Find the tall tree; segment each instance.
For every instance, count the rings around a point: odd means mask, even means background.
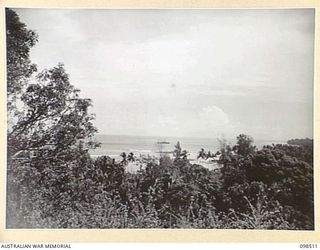
[[[18,116],[17,121],[8,132],[8,151],[11,155],[21,150],[36,149],[40,149],[46,145],[50,145],[53,153],[56,155],[60,152],[68,149],[80,141],[92,137],[97,130],[93,125],[92,121],[95,117],[87,112],[92,100],[79,97],[79,90],[70,84],[68,76],[62,64],[59,65],[49,70],[45,70],[37,75],[36,82],[28,85],[25,92],[21,96],[23,107],[21,114]],[[97,145],[88,140],[87,147],[93,147]]]
[[[181,157],[182,151],[179,140],[175,146],[175,148],[173,154],[173,155],[175,159],[180,159]]]
[[[97,131],[93,124],[94,116],[88,112],[92,100],[80,97],[79,91],[69,82],[69,77],[62,64],[38,73],[35,65],[31,63],[29,54],[30,50],[38,40],[36,33],[30,30],[20,21],[19,17],[13,10],[7,9],[6,14],[7,54],[7,74],[8,118],[9,122],[7,130],[7,227],[27,227],[26,221],[34,222],[39,219],[51,216],[58,219],[62,203],[67,201],[73,208],[77,199],[81,201],[85,199],[84,192],[78,190],[88,190],[86,182],[80,181],[91,174],[92,162],[86,150],[100,145],[93,140],[93,136]],[[23,157],[16,157],[22,153]],[[96,185],[92,185],[95,191]]]
[[[233,151],[235,151],[238,155],[245,156],[246,156],[254,152],[256,148],[253,144],[253,140],[252,137],[249,136],[244,134],[239,134],[241,135],[237,136],[237,142],[235,146],[233,147]]]
[[[6,9],[6,45],[7,51],[6,55],[7,65],[7,94],[8,102],[7,102],[9,114],[13,114],[17,112],[17,109],[15,109],[17,96],[19,95],[29,79],[30,76],[37,70],[36,65],[31,62],[29,57],[30,49],[36,44],[38,40],[38,36],[34,31],[27,29],[26,25],[20,21],[19,17],[14,11],[10,9]]]
[[[10,9],[6,9],[6,30],[7,52],[7,92],[8,114],[8,158],[21,150],[40,149],[47,145],[51,145],[52,152],[56,154],[71,147],[82,140],[86,141],[88,147],[94,147],[98,145],[89,139],[97,131],[92,122],[95,117],[87,112],[92,100],[79,97],[79,90],[74,87],[69,81],[68,75],[65,71],[63,64],[48,70],[45,70],[32,77],[37,71],[36,65],[31,62],[30,57],[30,49],[35,45],[38,40],[38,35],[33,31],[28,29],[25,24],[21,22],[19,17],[16,12]]]

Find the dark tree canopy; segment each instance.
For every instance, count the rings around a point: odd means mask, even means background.
[[[72,86],[62,64],[49,70],[45,70],[37,75],[37,79],[35,83],[29,84],[21,97],[24,112],[18,116],[18,120],[9,131],[8,136],[8,140],[9,152],[15,152],[32,148],[40,148],[46,145],[52,145],[56,154],[61,151],[69,148],[80,140],[84,140],[92,137],[97,130],[93,125],[92,120],[95,118],[87,112],[92,100],[79,97],[79,91]],[[89,145],[94,147],[94,144]]]
[[[249,136],[244,134],[240,134],[237,138],[237,142],[233,149],[236,153],[242,156],[246,156],[254,152],[255,148],[255,147],[253,144],[253,139]]]
[[[312,146],[313,144],[313,140],[309,138],[304,138],[306,139],[292,139],[287,141],[289,142],[286,142],[290,145],[303,146]]]
[[[36,74],[37,70],[34,64],[32,64],[29,57],[30,49],[36,44],[38,37],[36,33],[28,29],[25,24],[21,22],[18,15],[12,9],[6,9],[7,56],[7,65],[8,127],[8,158],[21,150],[39,149],[50,144],[55,154],[68,149],[82,140],[86,142],[88,147],[94,147],[98,145],[89,140],[97,130],[92,123],[94,116],[88,113],[88,109],[91,105],[91,100],[79,97],[79,91],[69,81],[69,77],[64,68],[63,63],[51,69],[48,69]]]
[[[7,52],[6,56],[7,62],[7,83],[8,105],[8,111],[10,112],[15,106],[15,100],[17,96],[21,92],[22,88],[26,85],[29,78],[36,70],[36,65],[31,62],[29,57],[30,49],[36,44],[38,40],[38,36],[34,31],[27,29],[26,25],[20,21],[19,17],[14,11],[10,9],[6,9],[6,44]]]
[[[7,99],[8,103],[7,154],[7,222],[9,226],[18,225],[36,209],[42,206],[38,201],[46,202],[46,208],[42,209],[41,216],[48,217],[54,208],[60,206],[64,200],[70,200],[83,199],[81,192],[78,198],[60,195],[66,192],[66,187],[70,186],[68,193],[85,188],[80,182],[81,176],[90,175],[88,168],[92,163],[87,151],[99,145],[92,139],[97,130],[93,124],[94,116],[88,112],[92,100],[80,97],[79,92],[71,83],[62,63],[55,67],[38,72],[36,67],[30,60],[30,50],[37,42],[37,34],[26,27],[20,20],[18,15],[12,10],[6,9],[7,61]],[[38,214],[36,218],[40,219]]]

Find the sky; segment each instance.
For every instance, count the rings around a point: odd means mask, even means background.
[[[92,99],[93,105],[90,111],[96,114],[95,124],[101,134],[191,137],[222,137],[233,138],[242,132],[257,139],[282,140],[297,138],[313,137],[313,95],[314,9],[253,10],[201,9],[114,10],[56,9],[15,9],[24,23],[39,34],[39,42],[31,51],[31,60],[38,65],[39,70],[56,66],[60,62],[64,63],[72,84],[81,90],[81,95]]]

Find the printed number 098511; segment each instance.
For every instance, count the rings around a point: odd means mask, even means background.
[[[300,248],[308,249],[317,248],[317,244],[300,244]]]

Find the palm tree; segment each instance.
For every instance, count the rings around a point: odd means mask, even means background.
[[[187,151],[185,150],[184,150],[181,152],[181,156],[183,160],[187,160],[188,155],[189,155]]]
[[[200,159],[205,159],[206,157],[206,153],[204,149],[202,147],[198,154],[197,159],[202,158]]]
[[[208,151],[207,155],[206,156],[207,160],[209,158],[213,158],[214,156],[213,152],[212,154],[211,151]]]
[[[122,157],[121,163],[123,164],[127,164],[127,156],[125,152],[123,152],[119,155]]]
[[[133,153],[131,152],[130,152],[127,157],[128,162],[134,162],[135,161],[135,157]]]

